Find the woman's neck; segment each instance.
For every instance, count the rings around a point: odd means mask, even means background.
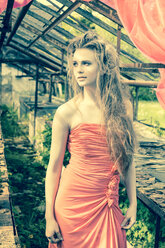
[[[86,103],[88,105],[97,105],[96,93],[96,89],[93,89],[92,87],[92,89],[88,87],[84,87],[83,95],[83,99],[84,103]]]

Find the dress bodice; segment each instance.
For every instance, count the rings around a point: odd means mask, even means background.
[[[76,163],[76,168],[74,168],[75,170],[82,169],[86,172],[95,172],[96,174],[101,172],[109,175],[110,174],[116,173],[117,168],[116,167],[111,159],[107,143],[105,126],[104,125],[89,123],[81,123],[71,130],[70,133],[68,143],[68,149],[71,154],[70,162],[68,163],[71,165],[75,165]]]

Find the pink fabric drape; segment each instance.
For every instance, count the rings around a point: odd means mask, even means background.
[[[15,0],[14,3],[13,8],[15,8],[22,7],[26,5],[31,1],[33,0]],[[7,6],[8,0],[0,0],[0,14],[5,10]]]
[[[161,63],[165,64],[165,0],[100,0],[111,7],[116,9],[120,19],[124,27],[127,31],[130,38],[138,49],[154,62]],[[164,68],[160,70],[161,77],[161,81],[160,81],[156,91],[157,97],[162,107],[165,109],[165,73]],[[91,0],[83,0],[88,2]]]

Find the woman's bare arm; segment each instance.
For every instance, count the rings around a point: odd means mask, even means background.
[[[46,219],[48,219],[55,218],[54,213],[54,205],[55,199],[58,189],[60,178],[63,162],[64,155],[67,141],[69,128],[67,123],[61,119],[60,114],[59,115],[60,110],[58,109],[54,117],[52,128],[52,139],[51,144],[50,157],[46,175],[45,187],[46,201],[46,211],[45,215]]]
[[[136,219],[137,204],[136,187],[136,172],[135,167],[133,162],[130,166],[126,176],[125,175],[124,183],[126,187],[128,197],[130,205],[127,211],[124,221],[122,222],[122,226],[124,229],[128,229],[135,223]],[[133,110],[132,105],[130,101],[128,101],[126,102],[127,114],[132,121],[133,121]]]
[[[72,107],[74,106],[71,100],[62,105],[58,108],[54,117],[52,128],[52,138],[50,154],[50,158],[47,170],[46,177],[45,185],[46,205],[46,210],[45,214],[46,222],[46,235],[51,243],[56,243],[62,240],[62,236],[60,232],[60,229],[57,222],[54,209],[55,205],[55,201],[58,190],[62,168],[65,151],[70,128],[73,115],[75,112],[75,108]]]
[[[124,221],[122,223],[122,228],[127,229],[128,229],[135,223],[136,219],[137,202],[136,189],[136,174],[134,165],[132,164],[129,169],[124,181],[126,188],[129,201],[129,205],[130,204],[126,214],[125,217]]]

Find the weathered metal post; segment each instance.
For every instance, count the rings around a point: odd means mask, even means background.
[[[161,219],[159,215],[157,215],[156,218],[156,226],[155,237],[155,241],[154,248],[158,248],[159,246],[159,242],[160,228],[160,221]]]
[[[69,97],[69,85],[67,80],[67,76],[65,79],[65,101],[68,101]]]
[[[35,137],[36,131],[36,118],[37,114],[38,100],[38,89],[39,75],[39,64],[36,64],[36,78],[35,93],[35,98],[34,113],[34,128],[33,137]],[[33,144],[35,147],[35,140],[34,138]]]
[[[2,64],[0,61],[0,108],[2,104]]]
[[[139,88],[137,85],[135,89],[136,95],[136,101],[135,99],[136,103],[135,106],[134,119],[137,120],[138,114],[138,98],[139,92]]]
[[[117,36],[117,50],[118,54],[120,54],[120,50],[121,40],[121,27],[122,26],[118,25]]]
[[[0,52],[0,108],[2,104],[2,64],[1,59],[3,55],[1,49]]]
[[[53,77],[51,74],[49,84],[49,101],[51,104],[52,100],[52,87],[53,81]]]

